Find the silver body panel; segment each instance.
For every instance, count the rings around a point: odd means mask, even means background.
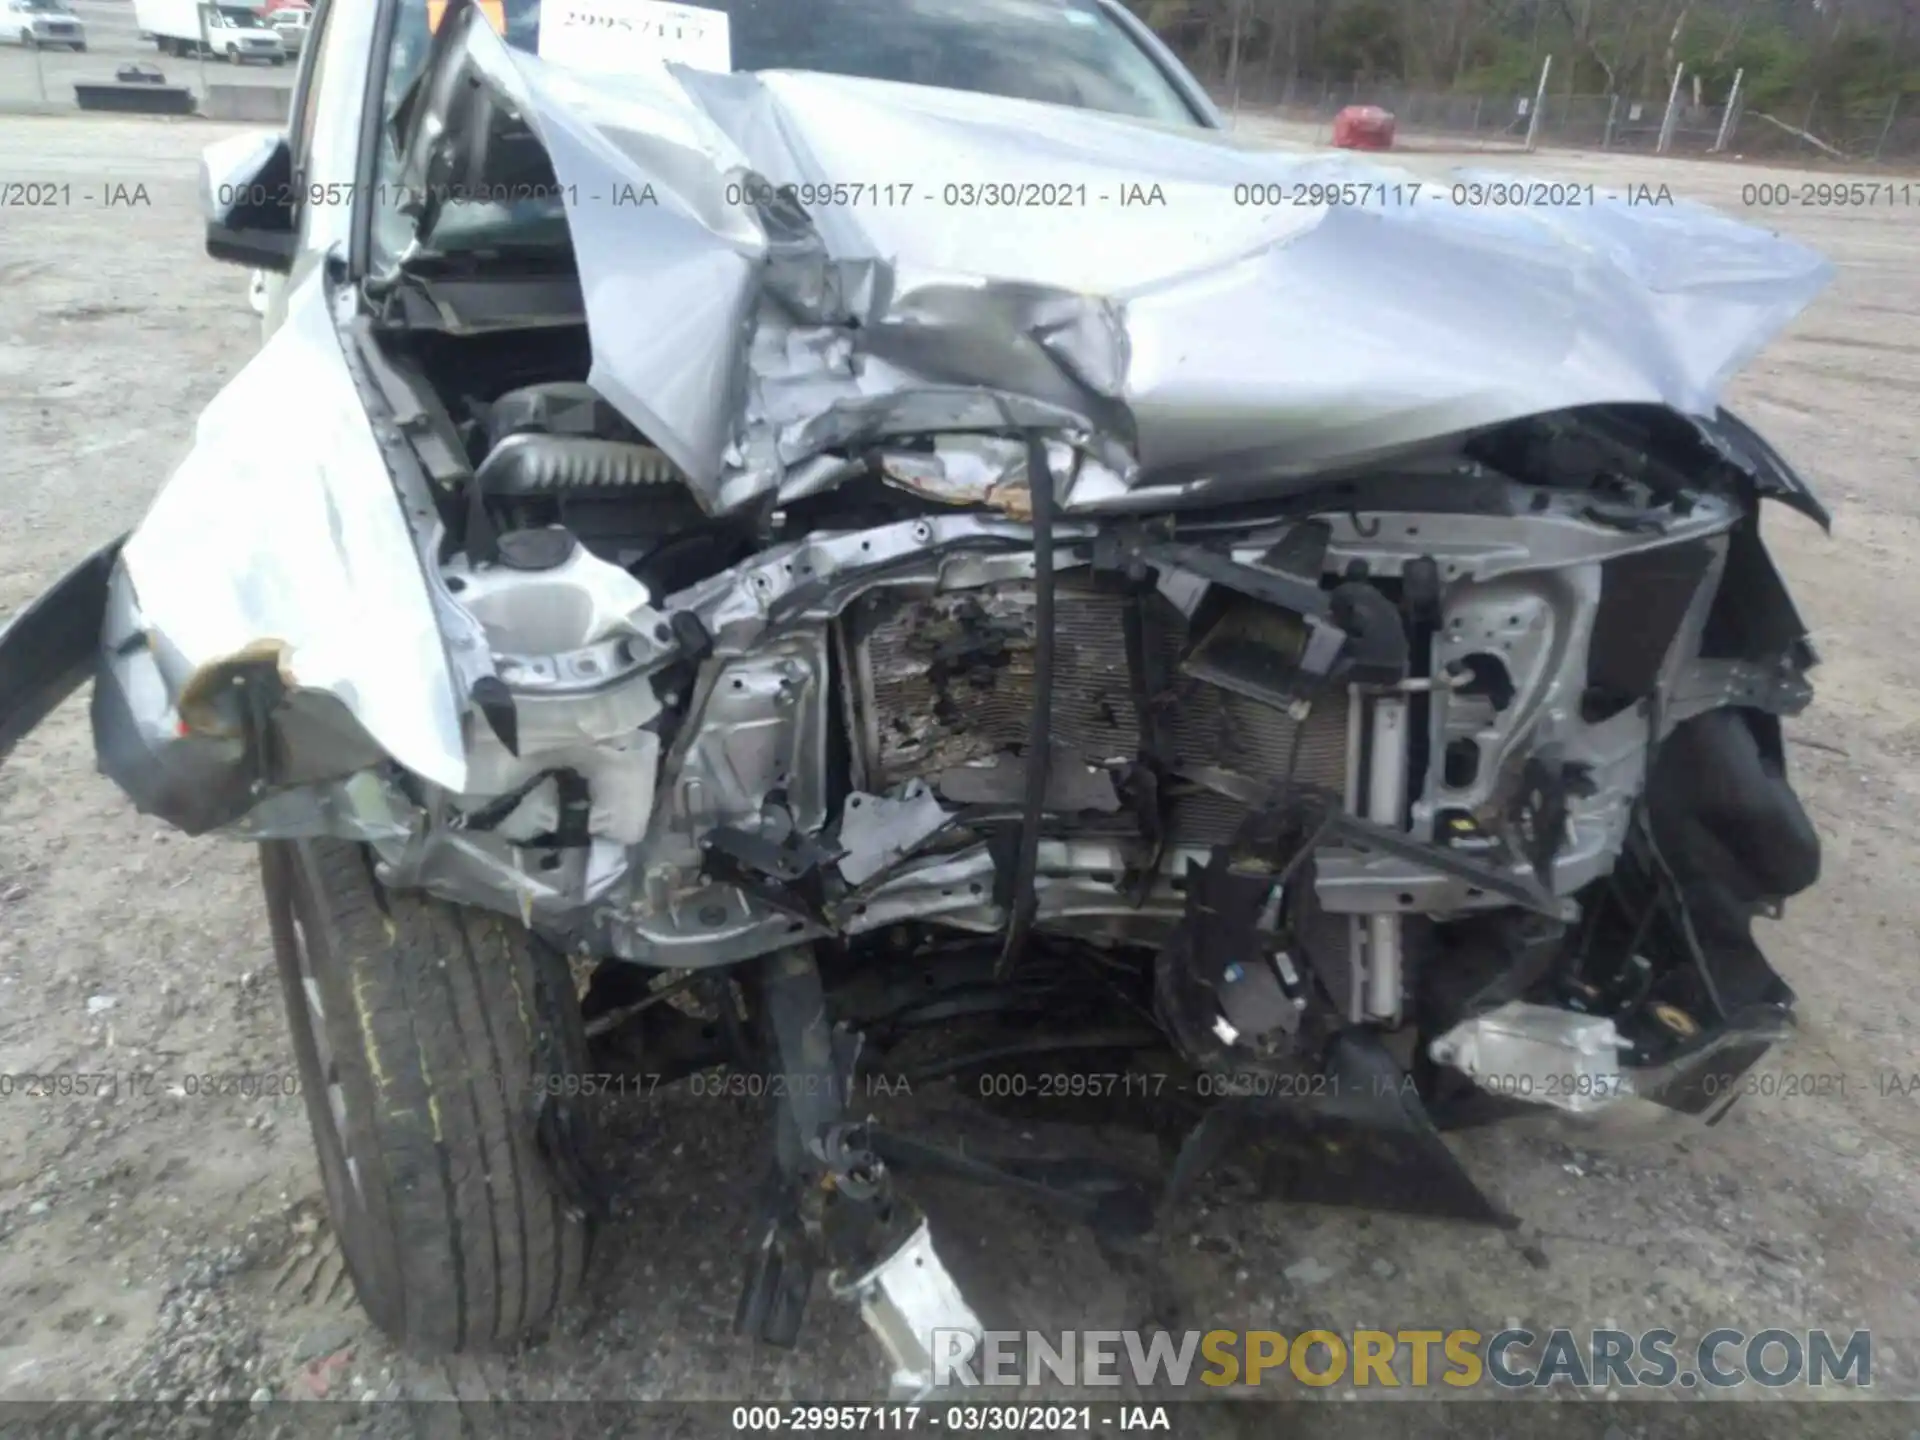
[[[568,214],[594,345],[592,383],[676,460],[710,509],[725,510],[777,489],[792,470],[837,444],[938,431],[1043,425],[1082,442],[1087,470],[1063,498],[1069,508],[1145,487],[1188,485],[1223,496],[1525,415],[1590,404],[1637,401],[1710,415],[1724,383],[1828,282],[1831,266],[1798,244],[1686,202],[1561,207],[1456,205],[1445,186],[1368,160],[1246,149],[1229,135],[965,92],[803,73],[716,75],[669,64],[610,77],[554,69],[472,24],[462,40],[471,69],[522,110],[573,197]],[[801,209],[755,203],[768,186],[872,186],[870,202]],[[1352,186],[1360,204],[1236,204],[1251,184],[1297,195],[1326,184]],[[1034,186],[1072,203],[992,205],[951,186]],[[425,166],[434,120],[417,121],[414,165]]]

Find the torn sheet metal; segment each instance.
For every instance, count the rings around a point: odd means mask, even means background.
[[[1016,520],[1031,520],[1032,498],[1027,472],[1028,447],[1023,441],[1001,436],[964,434],[936,436],[931,450],[877,452],[876,459],[885,482],[940,503],[994,508]],[[1051,474],[1071,473],[1075,458],[1073,451],[1063,442],[1049,441],[1047,445]]]
[[[566,69],[512,50],[486,27],[474,25],[436,63],[473,66],[515,102],[544,143],[563,186],[595,353],[592,381],[687,472],[708,509],[725,510],[777,489],[786,470],[832,449],[898,435],[1027,425],[1083,434],[1127,490],[1184,483],[1233,494],[1529,414],[1599,403],[1655,403],[1711,417],[1722,385],[1827,283],[1831,267],[1811,250],[1690,203],[1477,207],[1455,203],[1451,186],[1355,158],[1248,150],[1226,134],[967,92],[809,73],[714,74],[670,63],[611,75]],[[1331,183],[1346,204],[1295,203]]]
[[[838,842],[844,853],[838,859],[838,868],[848,884],[858,887],[911,854],[954,820],[923,782],[917,780],[904,785],[898,795],[851,794],[845,804]]]

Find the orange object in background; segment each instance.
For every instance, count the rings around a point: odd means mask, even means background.
[[[480,7],[496,31],[505,35],[504,0],[480,0]],[[430,30],[436,33],[448,8],[448,0],[428,0],[428,14]]]
[[[1347,106],[1336,115],[1333,128],[1333,145],[1340,148],[1383,151],[1392,149],[1395,135],[1395,118],[1392,113],[1375,106]]]

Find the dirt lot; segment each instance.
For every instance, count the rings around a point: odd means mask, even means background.
[[[1797,779],[1827,843],[1827,879],[1766,936],[1776,963],[1803,995],[1803,1029],[1767,1075],[1820,1077],[1817,1095],[1757,1094],[1712,1133],[1623,1152],[1510,1129],[1465,1141],[1466,1161],[1531,1222],[1536,1261],[1500,1235],[1399,1218],[1209,1202],[1135,1265],[1114,1267],[1083,1237],[1011,1200],[972,1197],[943,1240],[987,1312],[1034,1327],[1532,1325],[1873,1329],[1876,1392],[1920,1399],[1920,1098],[1889,1090],[1886,1077],[1920,1071],[1920,880],[1920,565],[1920,207],[1768,211],[1769,220],[1837,261],[1838,282],[1735,386],[1733,399],[1820,483],[1838,518],[1833,538],[1781,511],[1770,531],[1825,655],[1817,706],[1791,728]],[[624,1204],[585,1305],[545,1347],[514,1357],[429,1366],[393,1354],[352,1308],[318,1212],[318,1187],[298,1099],[229,1096],[190,1077],[290,1072],[251,854],[237,846],[184,840],[137,816],[93,769],[83,701],[71,703],[0,769],[0,1074],[154,1071],[167,1080],[108,1098],[0,1098],[0,1398],[282,1395],[871,1398],[881,1371],[857,1320],[820,1297],[798,1353],[751,1351],[728,1333],[760,1132],[754,1113],[711,1100],[653,1100],[612,1116]],[[0,179],[71,181],[73,204],[0,213],[0,614],[22,604],[90,548],[135,522],[206,401],[245,362],[257,331],[241,275],[200,258],[191,162],[215,129],[187,123],[0,119]],[[1559,155],[1514,163],[1613,184],[1647,182],[1739,212],[1741,185],[1791,176],[1742,168]],[[111,181],[144,182],[150,205],[110,210],[78,197]]]

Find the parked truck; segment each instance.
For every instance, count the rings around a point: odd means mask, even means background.
[[[135,0],[135,18],[141,32],[152,37],[162,54],[191,56],[203,53],[235,63],[252,62],[283,66],[288,56],[279,34],[246,5],[205,3],[201,0]]]

